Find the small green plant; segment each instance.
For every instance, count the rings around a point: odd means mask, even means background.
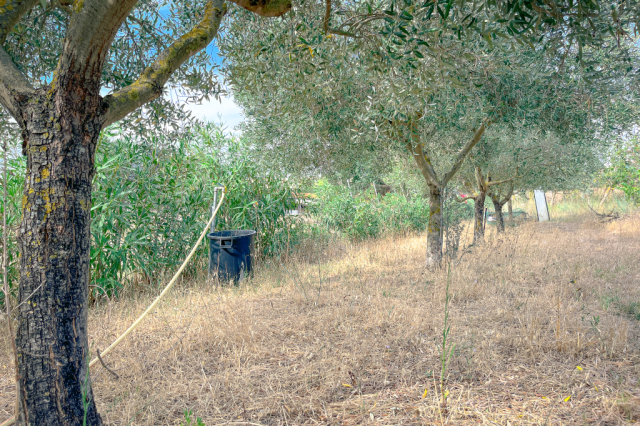
[[[628,304],[626,304],[620,303],[619,306],[622,311],[627,314],[634,318],[635,320],[640,321],[640,302],[632,302]]]
[[[449,291],[450,283],[451,266],[449,262],[448,266],[447,281],[445,292],[444,319],[442,334],[442,339],[440,347],[440,379],[441,409],[442,414],[446,414],[447,410],[447,400],[449,393],[445,385],[446,380],[445,376],[447,368],[455,350],[456,346],[455,344],[452,345],[450,341],[450,326],[449,321],[450,307],[450,303],[452,296]]]
[[[620,298],[616,295],[605,295],[601,297],[601,303],[602,307],[605,311],[609,310],[609,307],[618,303]]]
[[[590,320],[592,328],[599,333],[598,325],[599,325],[600,320],[600,316],[598,315],[596,316],[592,316],[591,320]]]
[[[205,426],[205,424],[202,420],[201,418],[196,416],[194,420],[192,417],[193,413],[192,414],[192,410],[188,409],[184,411],[185,423],[181,423],[181,426]]]

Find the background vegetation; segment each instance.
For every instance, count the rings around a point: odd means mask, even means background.
[[[258,257],[277,255],[287,249],[299,237],[295,217],[284,214],[295,206],[292,191],[285,179],[262,170],[251,161],[241,140],[224,134],[220,126],[204,125],[174,139],[142,138],[124,135],[116,128],[109,129],[102,136],[96,159],[97,172],[95,177],[92,209],[91,286],[94,297],[100,294],[113,295],[126,284],[161,285],[166,274],[171,274],[184,259],[211,213],[214,183],[227,184],[227,194],[217,222],[217,229],[257,229],[256,252]],[[18,275],[17,263],[16,228],[19,222],[26,161],[20,157],[10,161],[8,181],[9,281],[12,288],[16,287]],[[208,254],[208,240],[204,240],[186,271],[187,276],[203,268]]]

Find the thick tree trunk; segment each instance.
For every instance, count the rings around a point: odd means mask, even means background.
[[[103,123],[102,99],[95,92],[76,86],[75,90],[60,94],[49,88],[40,89],[22,109],[24,150],[27,160],[27,173],[22,203],[23,216],[19,232],[20,276],[17,342],[19,357],[19,425],[102,425],[101,419],[96,409],[88,370],[89,352],[87,330],[87,299],[89,276],[91,191],[96,143]]]
[[[486,192],[479,192],[474,201],[474,231],[473,244],[479,244],[484,242],[484,207],[486,196]]]
[[[430,205],[429,219],[427,231],[427,267],[431,268],[439,266],[442,260],[443,236],[443,228],[442,193],[441,188],[433,186],[430,190],[429,207]]]
[[[514,221],[512,205],[512,197],[510,197],[507,203],[508,207],[508,214],[509,220],[512,224]]]

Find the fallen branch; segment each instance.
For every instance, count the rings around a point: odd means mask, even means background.
[[[598,218],[601,222],[603,222],[620,219],[618,218],[622,217],[616,212],[612,209],[609,213],[599,213],[590,206],[590,202],[588,201],[587,200],[587,204],[589,208]]]

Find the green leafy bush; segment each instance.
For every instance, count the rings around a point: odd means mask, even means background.
[[[636,137],[629,141],[623,146],[616,150],[611,166],[607,168],[604,174],[606,181],[610,186],[617,187],[623,190],[628,199],[634,203],[640,206],[640,140]]]
[[[258,231],[256,238],[256,256],[275,256],[288,248],[296,239],[299,227],[295,227],[295,217],[286,216],[286,211],[295,206],[291,190],[285,181],[278,176],[263,173],[252,161],[242,140],[225,136],[220,128],[211,124],[196,129],[173,143],[153,140],[141,143],[130,138],[106,138],[96,158],[98,172],[94,185],[94,199],[92,223],[93,242],[91,252],[92,282],[101,292],[113,290],[132,276],[132,272],[142,275],[150,284],[154,278],[162,278],[164,272],[172,272],[184,259],[210,217],[215,183],[226,185],[227,193],[218,215],[216,229],[254,229]],[[204,240],[186,273],[203,266],[208,255],[208,239]]]
[[[362,239],[380,236],[385,233],[402,233],[422,231],[426,228],[429,216],[428,200],[421,197],[415,197],[409,200],[402,194],[392,192],[383,197],[375,195],[372,189],[353,195],[348,188],[332,184],[323,179],[315,184],[314,191],[318,197],[317,201],[310,207],[311,214],[327,229],[340,232],[353,239]]]
[[[137,139],[125,136],[112,129],[103,133],[96,157],[96,173],[93,184],[91,266],[91,289],[94,297],[100,294],[114,294],[125,284],[133,281],[150,285],[158,284],[182,262],[210,218],[215,183],[226,185],[227,194],[218,216],[217,229],[257,229],[256,244],[257,257],[279,255],[296,241],[300,230],[295,217],[286,216],[286,211],[294,208],[295,204],[290,187],[282,177],[265,173],[251,161],[248,150],[242,140],[224,135],[221,129],[213,124],[194,129],[178,140]],[[20,223],[21,211],[20,202],[24,185],[25,161],[20,158],[11,161],[8,181],[9,199],[8,207],[10,279],[13,289],[18,276],[15,231]],[[205,239],[185,272],[189,274],[205,268],[209,242]]]

